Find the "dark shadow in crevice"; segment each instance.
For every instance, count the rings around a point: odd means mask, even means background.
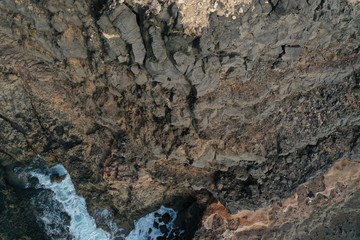
[[[91,5],[90,8],[90,12],[93,17],[96,21],[99,20],[102,14],[102,13],[106,6],[108,6],[108,0],[94,0]]]
[[[170,204],[166,204],[164,205],[174,209],[177,213],[177,217],[175,221],[174,227],[183,230],[183,232],[177,239],[181,239],[188,240],[193,239],[195,233],[201,226],[201,221],[205,210],[207,206],[215,201],[215,199],[210,192],[204,189],[199,191],[198,191],[192,195],[186,197],[182,196],[173,198]],[[167,240],[175,240],[173,237]]]

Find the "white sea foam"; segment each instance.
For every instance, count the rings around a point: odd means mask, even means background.
[[[135,222],[135,228],[126,238],[126,240],[130,240],[151,239],[156,239],[160,236],[166,237],[166,239],[173,239],[171,235],[173,234],[172,230],[174,226],[173,225],[176,218],[176,213],[173,209],[162,206],[158,210],[147,215],[141,218]],[[161,216],[164,216],[165,214],[169,214],[170,218],[168,223],[161,221]],[[160,231],[160,226],[164,226],[169,230],[165,234]],[[156,225],[157,227],[153,226]]]
[[[95,221],[89,214],[86,207],[85,199],[77,195],[75,188],[67,171],[61,163],[49,168],[43,169],[26,168],[29,175],[38,179],[39,183],[34,186],[38,189],[48,189],[52,191],[52,194],[42,194],[45,196],[40,196],[41,200],[35,199],[37,203],[42,205],[42,213],[38,218],[42,220],[48,234],[52,235],[56,234],[60,231],[58,225],[62,225],[64,221],[61,220],[60,212],[65,212],[70,218],[70,226],[65,228],[68,229],[74,240],[110,240],[116,237],[124,238],[122,229],[118,228],[114,222],[109,218],[110,214],[106,209],[100,215],[113,233],[109,233],[100,228],[97,228]],[[174,224],[177,214],[173,209],[162,206],[158,210],[147,215],[135,222],[135,229],[124,239],[129,240],[154,240],[161,236],[167,239],[174,239],[175,232],[182,233],[178,229],[174,229]],[[54,221],[59,223],[54,225]],[[64,226],[60,227],[64,230]]]
[[[37,178],[39,180],[39,184],[36,188],[50,189],[55,195],[55,200],[59,202],[63,207],[65,211],[71,218],[69,229],[71,234],[75,240],[106,240],[111,239],[111,234],[101,229],[96,227],[96,224],[94,220],[87,211],[85,199],[81,197],[76,194],[75,188],[67,171],[61,164],[58,164],[50,168],[49,167],[50,174],[45,174],[35,169],[29,172],[30,175]],[[56,174],[65,178],[60,181],[55,181],[51,179],[51,174]]]

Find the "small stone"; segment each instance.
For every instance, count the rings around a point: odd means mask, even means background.
[[[172,219],[169,213],[165,213],[165,215],[164,213],[160,219],[160,222],[162,222],[166,224],[168,224],[171,220]]]
[[[160,232],[164,234],[168,233],[169,230],[166,225],[163,225],[159,226],[159,228]]]
[[[12,74],[11,73],[8,77],[8,79],[12,81],[16,81],[18,78],[16,75]]]
[[[121,55],[119,56],[117,57],[119,58],[117,58],[119,62],[120,63],[124,63],[128,61],[128,55],[125,56]]]
[[[140,85],[144,85],[148,80],[148,79],[147,75],[143,72],[140,72],[139,76],[138,74],[137,77],[135,79],[136,84]]]

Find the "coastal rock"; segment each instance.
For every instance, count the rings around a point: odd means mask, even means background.
[[[344,238],[355,239],[359,236],[360,231],[357,227],[359,220],[358,210],[356,206],[359,198],[359,173],[360,167],[359,163],[352,162],[348,160],[339,160],[323,175],[316,178],[298,187],[293,195],[288,198],[276,203],[271,204],[265,207],[261,207],[253,211],[247,210],[241,210],[235,214],[231,215],[221,203],[217,202],[210,205],[204,215],[201,229],[196,234],[195,239],[254,239],[258,238],[275,239],[311,239],[316,237],[323,239],[340,239]]]
[[[323,218],[327,226],[334,226],[349,214],[357,220],[355,208],[358,191],[354,184],[357,180],[338,173],[335,168],[355,170],[359,161],[360,109],[359,1],[316,0],[256,1],[143,1],[137,0],[115,1],[63,1],[8,0],[0,2],[0,159],[3,172],[8,165],[40,155],[50,164],[61,162],[69,172],[80,195],[86,197],[91,214],[106,208],[112,209],[118,225],[129,231],[133,228],[133,221],[163,205],[174,206],[182,199],[190,199],[198,211],[194,226],[199,227],[194,238],[209,239],[264,237],[268,239],[324,237],[357,239],[353,224],[343,225],[348,230],[331,232],[316,224]],[[339,179],[330,188],[345,192],[332,197],[333,190],[326,190],[326,179],[332,172],[338,174]],[[320,185],[300,201],[295,197],[305,193],[304,187],[314,182]],[[280,213],[295,201],[298,210],[285,217]],[[309,203],[309,199],[322,207],[319,211]],[[320,214],[320,210],[335,213],[331,217]],[[276,222],[274,215],[287,221]],[[5,189],[12,189],[8,182],[4,182]],[[12,234],[0,237],[11,240]]]

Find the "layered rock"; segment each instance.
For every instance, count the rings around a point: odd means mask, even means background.
[[[339,160],[323,175],[311,180],[307,183],[299,186],[293,195],[286,199],[263,208],[260,208],[254,211],[246,210],[242,210],[233,215],[229,214],[225,207],[219,202],[211,204],[204,216],[202,228],[197,233],[196,239],[310,239],[316,238],[321,239],[358,239],[360,232],[359,223],[360,223],[358,203],[359,199],[360,163],[352,162],[348,160]]]
[[[247,210],[266,209],[271,203],[280,203],[294,194],[298,186],[321,174],[341,158],[359,161],[359,95],[360,91],[359,46],[358,39],[360,6],[357,1],[320,0],[316,1],[219,1],[197,5],[192,1],[153,1],[144,5],[142,1],[60,1],[7,0],[0,2],[0,137],[0,157],[2,166],[40,154],[50,163],[61,162],[67,167],[79,190],[87,199],[91,209],[113,206],[123,227],[130,230],[133,220],[165,203],[172,203],[179,197],[192,200],[203,207],[211,202],[212,196],[219,201],[233,214]],[[199,21],[191,20],[191,14],[202,12]],[[223,234],[222,230],[212,233],[212,237]],[[201,229],[212,230],[203,225]]]

